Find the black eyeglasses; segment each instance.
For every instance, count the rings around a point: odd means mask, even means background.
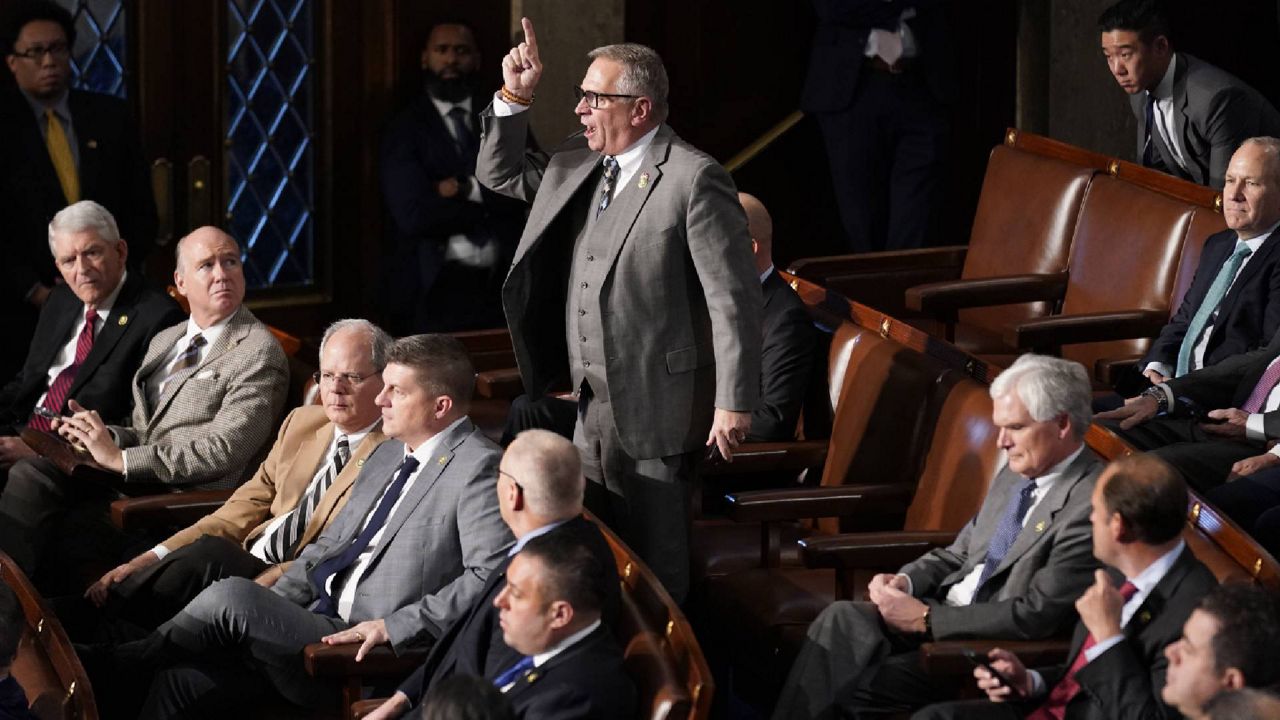
[[[637,95],[606,93],[602,93],[586,90],[579,86],[574,86],[574,90],[576,102],[580,102],[585,99],[588,106],[594,109],[599,109],[601,99],[637,99],[643,96]]]
[[[516,487],[519,492],[523,493],[524,489],[518,480],[511,474],[506,472],[499,469],[498,472],[499,475],[508,477]]]
[[[360,375],[353,373],[343,373],[315,372],[312,376],[313,380],[318,384],[325,384],[334,385],[340,383],[350,387],[357,386],[367,379],[378,373],[371,373],[364,375]]]
[[[64,60],[70,57],[70,49],[66,42],[56,42],[46,46],[34,46],[22,52],[15,51],[11,53],[13,56],[37,62],[41,61],[45,55],[49,55],[58,60]]]

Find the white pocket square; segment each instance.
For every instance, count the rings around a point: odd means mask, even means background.
[[[214,371],[210,370],[206,370],[198,373],[194,376],[194,379],[206,379],[215,377]]]

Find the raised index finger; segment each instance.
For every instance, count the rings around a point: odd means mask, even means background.
[[[529,53],[537,57],[537,43],[533,25],[531,20],[526,17],[522,17],[521,22],[525,39]]]

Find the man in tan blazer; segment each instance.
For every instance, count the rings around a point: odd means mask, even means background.
[[[351,485],[367,457],[384,439],[376,397],[383,387],[381,376],[392,337],[367,320],[339,320],[326,330],[320,344],[318,380],[321,404],[298,407],[284,421],[275,444],[255,475],[237,490],[222,507],[145,552],[109,572],[87,590],[86,597],[101,608],[105,603],[109,613],[151,630],[173,615],[212,582],[225,577],[256,577],[261,584],[272,585],[296,555],[321,534],[347,500]]]
[[[175,285],[191,304],[190,320],[156,334],[132,383],[134,405],[130,426],[106,426],[96,410],[69,403],[74,414],[54,422],[55,430],[70,441],[83,445],[98,464],[121,475],[125,487],[136,483],[207,488],[238,486],[272,432],[283,405],[288,381],[287,359],[269,329],[242,305],[245,287],[240,248],[234,239],[217,228],[203,227],[183,238],[176,247]],[[119,535],[104,525],[106,505],[118,495],[107,486],[68,477],[42,457],[14,464],[0,500],[0,546],[33,578],[44,554],[52,555],[65,576],[73,577],[78,564],[94,564],[121,551]],[[78,591],[78,587],[49,587],[63,594]]]

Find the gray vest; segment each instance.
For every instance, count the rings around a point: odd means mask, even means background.
[[[596,172],[597,182],[584,185],[593,189],[586,220],[574,242],[568,279],[565,325],[570,371],[575,392],[584,382],[588,383],[594,396],[606,401],[609,395],[605,368],[606,356],[604,332],[600,309],[602,305],[600,294],[609,271],[606,261],[614,244],[623,241],[617,228],[620,215],[615,209],[620,186],[614,190],[614,203],[598,217],[596,211],[603,185],[603,175]]]

